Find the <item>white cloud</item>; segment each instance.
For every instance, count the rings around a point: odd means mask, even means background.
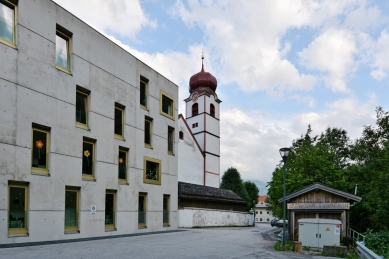
[[[146,26],[156,27],[156,23],[148,18],[141,8],[139,0],[112,0],[108,1],[102,0],[53,0],[57,3],[72,13],[97,30],[102,31],[114,33],[124,37],[134,39],[139,31]]]
[[[371,76],[375,79],[379,81],[387,77],[387,73],[389,70],[389,34],[387,30],[384,30],[376,42],[371,43],[371,45],[366,46],[372,48],[373,53],[371,54],[372,56],[371,66],[374,70],[371,72]]]
[[[336,127],[344,129],[348,132],[348,136],[352,139],[361,137],[363,125],[371,124],[375,124],[375,108],[378,104],[377,98],[374,94],[370,94],[366,103],[362,103],[354,98],[343,98],[327,104],[327,109],[322,112],[312,112],[297,114],[288,118],[274,112],[267,113],[256,111],[247,112],[236,108],[226,109],[222,108],[221,115],[221,173],[223,174],[228,167],[236,167],[244,179],[260,180],[264,182],[270,181],[272,172],[281,159],[279,155],[279,148],[291,145],[293,139],[298,138],[305,133],[309,124],[310,124],[313,130],[313,135],[318,135],[328,127]]]
[[[387,18],[382,16],[381,11],[377,6],[367,7],[363,2],[357,9],[353,10],[347,14],[347,18],[346,16],[344,23],[346,27],[353,29],[365,29],[369,27],[377,27],[382,24],[388,21],[388,19]]]
[[[289,29],[298,28],[312,28],[316,30],[324,29],[324,33],[317,38],[301,55],[302,61],[310,68],[322,71],[327,75],[322,78],[333,91],[347,92],[347,79],[357,68],[354,58],[358,51],[351,33],[344,29],[327,29],[333,27],[337,28],[342,22],[343,17],[347,16],[347,27],[364,27],[378,23],[379,18],[374,17],[380,13],[375,7],[367,8],[364,0],[358,0],[338,1],[334,0],[320,1],[258,1],[254,2],[236,1],[205,1],[193,0],[184,4],[179,0],[174,7],[172,13],[180,18],[190,26],[198,26],[204,30],[206,44],[212,51],[212,61],[218,69],[218,78],[221,78],[223,84],[236,82],[244,91],[266,90],[270,95],[279,94],[285,91],[304,90],[311,90],[315,85],[318,79],[312,74],[305,74],[299,71],[296,67],[286,56],[290,50],[293,43],[289,42],[283,45],[282,41]],[[368,19],[356,24],[355,18],[359,13]],[[319,54],[318,58],[312,55]]]
[[[357,67],[357,64],[355,60],[355,56],[358,52],[354,35],[348,31],[345,30],[333,29],[332,28],[325,31],[314,40],[309,46],[299,53],[300,61],[304,66],[311,70],[318,70],[324,73],[324,80],[327,86],[334,91],[343,92],[349,91],[347,84],[347,79],[349,75],[356,71]]]
[[[290,96],[289,99],[295,100],[301,103],[301,102],[306,103],[307,103],[310,108],[314,108],[316,104],[316,103],[315,99],[309,96],[301,96],[297,94]]]

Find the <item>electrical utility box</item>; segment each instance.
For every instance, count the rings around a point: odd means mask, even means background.
[[[302,242],[302,246],[314,248],[323,248],[324,245],[331,245],[340,246],[341,226],[341,221],[337,220],[315,218],[309,219],[298,219],[299,229],[299,241]]]

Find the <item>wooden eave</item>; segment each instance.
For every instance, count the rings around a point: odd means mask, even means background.
[[[285,197],[286,201],[290,200],[301,195],[314,190],[322,190],[345,198],[349,200],[360,202],[362,199],[362,197],[338,190],[319,183],[315,183],[288,195]],[[281,197],[283,198],[278,199],[278,202],[283,202],[285,198]]]

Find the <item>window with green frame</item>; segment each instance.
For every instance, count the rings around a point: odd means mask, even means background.
[[[145,228],[146,226],[146,213],[147,209],[146,205],[146,200],[147,194],[145,193],[139,193],[138,204],[138,227],[141,228]]]
[[[65,227],[65,232],[78,232],[79,230],[78,220],[79,216],[78,214],[79,212],[79,188],[73,187],[68,187],[68,185],[65,189],[65,223],[64,221]]]
[[[115,226],[116,210],[116,192],[107,190],[106,192],[105,201],[105,229],[108,230],[112,230],[116,228]]]
[[[28,183],[24,182],[13,182],[9,181],[8,186],[8,195],[9,199],[8,204],[8,235],[27,234],[28,232],[27,224],[28,208]]]
[[[83,141],[82,160],[82,178],[85,180],[94,180],[94,174],[95,146],[95,142],[92,142],[94,141],[88,139],[84,139]]]
[[[128,155],[128,150],[127,150],[123,148],[119,148],[119,152],[118,167],[118,175],[119,183],[123,183],[123,184],[127,183],[127,179]]]
[[[17,6],[14,1],[0,0],[0,42],[1,42],[5,44],[14,48],[16,48],[16,14]]]
[[[32,131],[32,136],[31,161],[32,173],[48,175],[49,174],[49,170],[48,163],[49,165],[50,140],[49,142],[50,131],[39,127],[33,126]]]

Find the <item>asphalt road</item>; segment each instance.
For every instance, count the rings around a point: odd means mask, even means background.
[[[258,224],[254,227],[216,228],[190,229],[186,231],[179,232],[119,238],[46,245],[0,249],[0,259],[10,258],[14,259],[39,258],[57,258],[55,259],[68,258],[75,259],[80,258],[85,259],[112,258],[140,258],[144,259],[153,258],[167,258],[171,259],[194,258],[243,258],[247,259],[256,258],[266,259],[307,258],[315,259],[324,258],[329,259],[329,257],[321,257],[317,256],[300,254],[291,252],[276,252],[273,247],[276,241],[273,233],[276,229],[267,224]]]

